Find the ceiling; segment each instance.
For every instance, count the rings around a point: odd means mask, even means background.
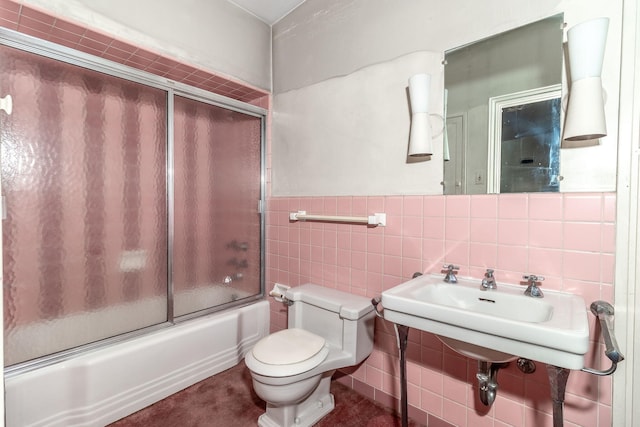
[[[286,15],[306,0],[227,0],[233,3],[251,13],[270,25],[272,25]]]

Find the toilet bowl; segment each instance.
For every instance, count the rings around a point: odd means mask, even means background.
[[[260,427],[303,427],[313,425],[334,409],[334,398],[330,391],[331,376],[339,368],[355,365],[363,361],[372,351],[374,316],[373,307],[367,298],[311,284],[307,284],[288,290],[285,296],[290,302],[289,310],[288,329],[274,333],[260,340],[245,357],[245,362],[251,373],[254,390],[258,396],[267,402],[266,412],[257,420]]]

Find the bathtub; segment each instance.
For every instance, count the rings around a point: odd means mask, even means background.
[[[48,426],[103,426],[139,410],[195,383],[238,364],[250,348],[260,339],[269,333],[269,303],[263,300],[246,306],[192,320],[136,338],[89,352],[65,361],[18,375],[5,378],[5,412],[7,427]]]

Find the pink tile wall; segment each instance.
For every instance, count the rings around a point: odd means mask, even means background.
[[[267,287],[277,282],[293,286],[309,282],[371,297],[410,278],[415,271],[439,273],[444,262],[460,265],[460,275],[481,278],[486,268],[495,268],[498,281],[517,283],[525,273],[545,275],[544,288],[581,294],[587,303],[599,299],[613,301],[615,193],[543,194],[510,195],[271,198],[268,205],[267,228]],[[476,362],[458,355],[442,345],[432,334],[412,330],[409,339],[408,357],[410,413],[415,420],[428,425],[489,426],[553,426],[546,368],[540,363],[536,374],[524,375],[512,365],[499,373],[500,392],[493,406],[487,410],[478,400],[476,381]],[[384,404],[395,406],[399,396],[399,376],[396,344],[393,326],[380,320],[376,326],[375,348],[368,360],[359,367],[346,370],[340,381]],[[569,380],[565,408],[565,426],[609,426],[611,422],[611,380],[573,371]],[[369,228],[357,225],[288,221],[288,213],[299,210],[320,214],[363,215],[374,212],[387,212],[387,227]],[[286,309],[272,300],[272,331],[286,328]],[[599,358],[603,352],[597,336],[587,360],[590,366],[609,366]],[[595,323],[590,315],[592,331]]]
[[[111,35],[100,32],[81,24],[51,15],[46,11],[23,5],[17,0],[0,0],[0,26],[109,60],[208,91],[266,108],[268,107],[268,92],[235,80],[228,76],[217,75],[207,70],[203,70],[149,50],[115,38]]]

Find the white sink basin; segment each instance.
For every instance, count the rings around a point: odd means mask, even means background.
[[[389,321],[436,334],[448,346],[466,356],[485,361],[502,362],[522,357],[570,369],[581,369],[584,365],[584,356],[588,349],[589,335],[586,305],[581,296],[544,289],[544,298],[534,298],[524,295],[525,286],[498,283],[497,290],[480,290],[481,279],[458,278],[458,283],[444,283],[442,275],[424,275],[381,293],[384,318]]]

